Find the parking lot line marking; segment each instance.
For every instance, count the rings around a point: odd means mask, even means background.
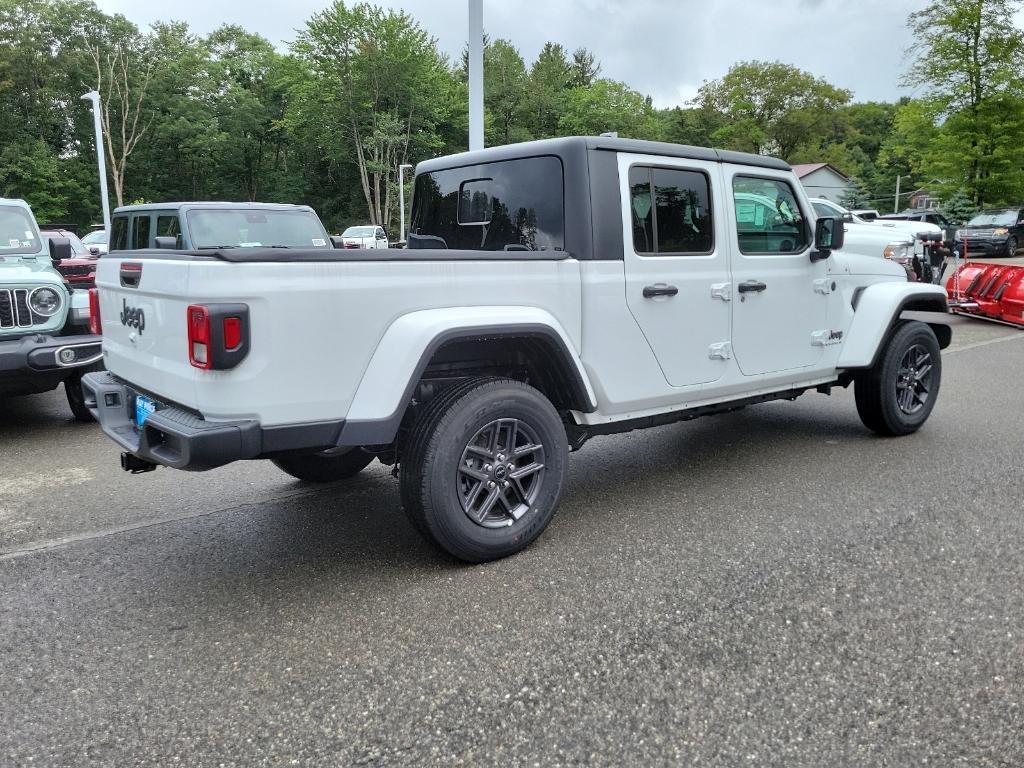
[[[77,543],[105,538],[121,534],[179,522],[203,518],[221,513],[230,512],[261,505],[268,502],[287,501],[320,495],[333,491],[330,485],[324,487],[308,490],[299,490],[266,496],[257,500],[196,513],[162,518],[121,526],[84,532],[54,539],[31,542],[7,551],[0,552],[0,562],[17,559],[29,555],[66,547]],[[350,488],[356,487],[354,483],[348,482],[345,487]]]
[[[1024,340],[1024,332],[1016,332],[1018,333],[986,340],[975,342],[961,346],[948,349],[943,351],[943,355],[953,354],[981,347],[1004,342],[1018,340]]]

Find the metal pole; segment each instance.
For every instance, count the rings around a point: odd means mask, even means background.
[[[96,148],[97,154],[102,208],[105,233],[109,242],[110,230],[110,212],[104,149],[100,108],[100,94],[96,91],[91,91],[79,97],[83,100],[88,100],[92,102],[94,121]]]
[[[469,0],[469,151],[484,149],[483,62],[483,0]]]
[[[899,205],[900,199],[901,177],[902,176],[898,175],[896,185],[896,191],[894,207],[894,213],[898,214],[900,211]]]
[[[404,185],[404,176],[405,170],[413,168],[411,164],[401,164],[398,169],[399,173],[400,201],[400,242],[404,244],[406,239],[405,224],[405,208]]]

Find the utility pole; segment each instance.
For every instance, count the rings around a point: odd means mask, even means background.
[[[897,214],[901,211],[899,205],[900,201],[901,175],[897,175],[896,190],[894,208],[894,213]]]
[[[80,100],[91,100],[94,119],[95,136],[99,175],[101,199],[105,232],[109,243],[110,231],[110,215],[108,191],[100,107],[100,94],[94,90],[80,96]]]
[[[483,0],[468,0],[469,40],[469,150],[474,151],[484,148],[483,51]]]
[[[400,200],[400,242],[404,244],[406,240],[406,233],[405,228],[406,224],[405,209],[404,184],[404,175],[406,170],[414,167],[409,164],[401,164],[398,169]]]

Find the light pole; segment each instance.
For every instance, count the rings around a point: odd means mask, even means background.
[[[468,14],[469,24],[469,146],[470,151],[484,149],[484,108],[483,93],[484,89],[483,76],[483,0],[469,0]]]
[[[404,243],[406,239],[405,224],[405,209],[404,186],[404,174],[407,169],[414,168],[409,164],[401,164],[398,169],[400,200],[400,242]]]
[[[94,90],[80,96],[81,100],[91,100],[94,119],[95,137],[98,163],[102,209],[105,232],[109,242],[110,230],[110,216],[108,192],[100,108],[100,94]]]

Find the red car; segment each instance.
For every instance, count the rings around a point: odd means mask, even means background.
[[[70,259],[65,259],[55,266],[73,288],[89,289],[95,286],[95,277],[97,257],[91,254],[88,249],[77,235],[70,230],[55,228],[41,229],[41,236],[47,240],[57,237],[64,237],[70,240],[74,257]]]

